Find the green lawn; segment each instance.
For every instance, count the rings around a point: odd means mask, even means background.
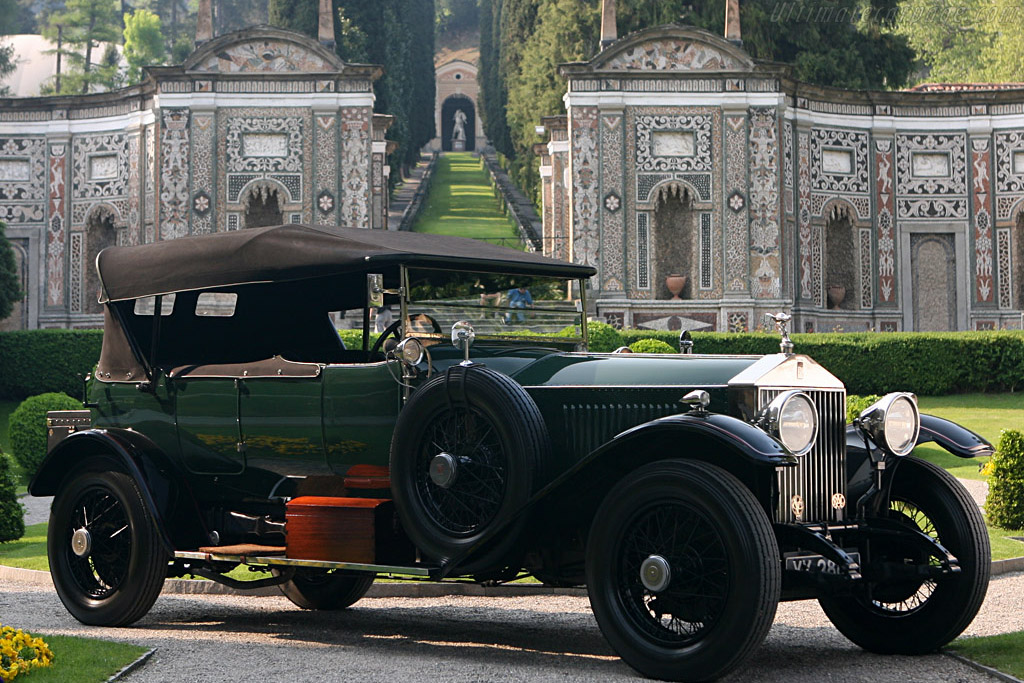
[[[1024,393],[982,394],[981,393],[931,397],[918,397],[921,412],[952,420],[976,432],[996,446],[1002,429],[1013,428],[1020,429],[1024,424]],[[916,454],[946,469],[959,478],[985,480],[979,470],[989,458],[960,459],[932,443],[917,449]]]
[[[19,675],[16,680],[28,683],[101,683],[109,680],[112,676],[146,652],[148,648],[132,644],[69,636],[37,634],[32,635],[41,635],[54,654],[54,659],[50,667],[32,669],[29,673]],[[17,624],[10,624],[16,628]]]
[[[985,637],[963,638],[955,641],[949,645],[948,649],[981,664],[994,668],[1002,672],[1018,678],[1024,678],[1024,631]]]
[[[511,219],[502,212],[500,202],[495,196],[489,177],[480,160],[467,153],[446,153],[440,157],[435,168],[429,192],[421,212],[413,226],[413,231],[485,239],[510,246],[519,246],[519,235]]]

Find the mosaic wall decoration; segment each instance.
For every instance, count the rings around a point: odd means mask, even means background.
[[[70,279],[70,312],[75,313],[81,313],[83,309],[83,282],[84,234],[79,231],[72,231],[70,235],[69,245],[70,255],[69,261]]]
[[[573,237],[572,253],[574,262],[595,267],[599,264],[600,238],[597,214],[599,209],[598,166],[597,152],[598,140],[598,111],[596,107],[573,107],[571,114],[572,179],[573,195],[572,231]]]
[[[650,261],[649,246],[650,242],[649,223],[649,212],[638,212],[636,218],[636,248],[637,262],[636,271],[637,275],[636,280],[638,289],[645,290],[650,290]]]
[[[624,113],[604,113],[600,118],[601,172],[602,193],[605,193],[604,210],[601,215],[601,241],[608,244],[624,244],[624,212],[620,211],[624,183],[622,159],[625,153],[624,144]],[[624,290],[625,274],[623,249],[601,249],[601,290],[612,292],[620,292]],[[641,124],[638,119],[637,126],[639,140]],[[653,117],[637,117],[645,120]],[[649,139],[650,126],[647,130]]]
[[[872,288],[873,276],[871,259],[872,251],[871,231],[868,227],[858,230],[859,242],[859,269],[860,303],[861,308],[870,309],[873,304]]]
[[[194,66],[192,70],[228,73],[251,72],[318,72],[337,71],[336,67],[320,56],[301,46],[282,40],[264,39],[228,46]]]
[[[755,269],[750,280],[752,293],[755,298],[776,298],[781,296],[781,267],[779,255],[780,226],[779,222],[778,151],[778,129],[775,109],[752,107],[750,113],[750,248],[751,267]]]
[[[72,141],[72,197],[76,199],[118,198],[127,196],[127,183],[129,172],[129,161],[127,136],[120,133],[100,135],[83,135],[75,136]]]
[[[700,265],[700,289],[705,290],[711,289],[713,284],[712,232],[712,214],[707,212],[700,213],[700,233],[699,237]]]
[[[351,227],[370,228],[370,171],[368,162],[371,152],[370,111],[368,107],[345,107],[340,110],[341,140],[341,174],[343,195],[340,217],[342,224]]]
[[[743,69],[745,65],[732,56],[704,43],[681,39],[665,38],[644,43],[625,50],[608,61],[602,68],[613,69],[675,71],[714,71]]]
[[[146,126],[144,131],[145,153],[144,165],[145,167],[143,205],[144,239],[145,243],[151,243],[155,241],[155,219],[156,213],[155,195],[156,161],[155,146],[155,126]]]
[[[124,245],[134,245],[139,243],[142,228],[141,223],[140,198],[141,190],[140,161],[140,136],[132,134],[128,138],[128,159],[129,163],[127,184],[128,202],[127,227],[125,231],[124,240]]]
[[[999,196],[996,206],[998,220],[1003,221],[1011,219],[1013,208],[1024,195],[1024,131],[1015,131],[997,132],[994,137],[995,141],[995,169],[996,191]]]
[[[812,294],[812,298],[816,305],[822,307],[826,306],[824,274],[824,253],[825,247],[824,226],[811,226],[811,242],[810,246],[811,252]]]
[[[794,198],[793,193],[795,173],[794,172],[794,165],[793,148],[794,144],[793,133],[793,124],[789,121],[783,121],[783,186],[785,190],[783,193],[783,209],[786,214],[790,215],[794,213]]]
[[[48,197],[49,220],[46,236],[46,305],[51,306],[60,306],[64,304],[65,290],[65,229],[67,196],[66,195],[66,165],[68,144],[64,143],[50,144],[48,181],[49,199]]]
[[[865,194],[869,193],[868,146],[868,136],[866,132],[841,129],[830,129],[816,128],[811,131],[811,179],[813,191],[834,194]]]
[[[240,193],[247,183],[257,178],[271,177],[282,183],[287,189],[290,196],[281,199],[289,203],[302,202],[303,141],[304,133],[303,116],[234,116],[227,119],[225,143],[225,167],[227,175],[228,203],[237,203],[242,200]]]
[[[711,155],[712,115],[638,115],[635,120],[636,132],[636,166],[638,171],[647,172],[681,171],[686,172],[710,172],[714,163]],[[678,141],[660,143],[662,133],[664,138],[672,134],[682,134]]]
[[[192,192],[191,198],[192,218],[192,234],[209,233],[215,231],[215,193],[214,160],[216,152],[216,141],[215,120],[213,115],[195,113],[192,117],[191,134]]]
[[[0,138],[0,219],[9,224],[21,224],[42,223],[45,219],[45,205],[47,201],[45,179],[47,173],[46,158],[46,143],[43,137],[37,138]]]
[[[744,197],[747,169],[746,116],[725,116],[725,162],[726,166],[725,187],[726,196],[731,199],[729,207],[724,211],[725,219],[725,281],[727,290],[733,292],[742,292],[747,291],[748,270],[747,266],[748,236],[748,220]]]
[[[811,193],[810,170],[810,145],[808,133],[798,131],[798,191],[799,195],[798,210],[798,237],[800,292],[800,298],[806,300],[812,300],[813,275],[811,247],[811,216],[810,203]]]
[[[925,219],[964,219],[968,218],[967,184],[966,134],[929,134],[896,134],[896,202],[898,218]]]
[[[684,313],[666,314],[662,312],[634,312],[633,317],[633,326],[642,329],[680,331],[684,330],[693,331],[715,331],[718,317],[717,313],[704,311],[688,311]]]
[[[749,314],[745,312],[729,312],[727,319],[728,331],[734,333],[744,333],[749,331]]]
[[[975,300],[980,303],[993,302],[993,222],[989,207],[989,199],[991,195],[991,185],[989,172],[990,164],[990,148],[989,139],[971,139],[972,175],[972,215],[974,219],[975,273]]]
[[[997,249],[999,280],[999,308],[1012,308],[1011,244],[1010,228],[1002,228],[997,231]]]
[[[876,140],[875,147],[877,226],[878,272],[878,288],[880,304],[896,303],[895,283],[895,225],[894,220],[893,153],[891,140]]]
[[[162,110],[160,144],[160,180],[159,225],[160,239],[174,239],[188,234],[189,191],[188,187],[189,177],[189,110],[182,108],[167,108]]]

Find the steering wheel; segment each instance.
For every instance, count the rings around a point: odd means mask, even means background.
[[[401,325],[401,318],[394,321],[382,332],[374,343],[369,353],[372,359],[380,350],[387,338],[392,335],[398,340],[400,336],[398,332]]]
[[[432,333],[442,334],[442,329],[438,322],[431,316],[425,313],[418,313],[410,316],[410,333],[426,333],[425,329],[418,329],[423,327],[423,320],[430,324]]]

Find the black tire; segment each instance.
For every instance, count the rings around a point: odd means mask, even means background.
[[[781,570],[777,543],[767,516],[751,492],[739,480],[722,469],[705,463],[675,460],[652,463],[631,473],[606,496],[592,522],[586,553],[587,584],[592,608],[603,634],[622,659],[639,672],[653,678],[678,681],[714,680],[735,668],[764,640],[773,622],[781,591]],[[656,556],[668,563],[671,578],[665,587],[654,591],[641,581],[641,566]]]
[[[373,584],[376,574],[358,573],[351,573],[338,570],[328,571],[304,572],[298,573],[289,581],[280,585],[281,592],[297,606],[304,609],[321,610],[339,610],[347,608],[362,598]]]
[[[138,485],[128,474],[111,471],[83,471],[71,476],[58,493],[53,504],[47,542],[52,581],[62,602],[75,618],[88,625],[121,626],[135,622],[147,613],[159,595],[167,574],[169,557],[157,534],[155,524],[144,502]],[[91,549],[81,557],[72,548],[72,536],[80,529],[87,530]]]
[[[488,531],[503,524],[531,497],[542,477],[540,469],[550,456],[550,442],[545,424],[534,401],[520,385],[506,376],[481,366],[456,366],[429,380],[415,391],[397,419],[390,456],[392,494],[404,529],[423,556],[442,563],[459,557],[478,543]],[[517,543],[523,520],[519,520],[492,542],[459,565],[459,573],[472,574],[502,567]],[[454,464],[452,480],[442,487],[431,476],[430,467],[438,455],[447,453]]]
[[[989,537],[978,506],[954,477],[940,467],[909,456],[899,463],[894,474],[890,510],[892,516],[933,536],[960,561],[961,573],[937,580],[874,582],[851,596],[821,598],[819,602],[830,620],[849,640],[869,651],[885,654],[923,654],[935,651],[961,634],[976,616],[986,594],[991,570]],[[929,561],[925,555],[897,541],[887,546],[875,542],[876,553],[890,554],[889,559],[917,564]]]

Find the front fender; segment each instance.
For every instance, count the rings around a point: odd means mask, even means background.
[[[175,547],[168,535],[162,511],[167,509],[174,494],[172,482],[165,472],[161,471],[158,464],[152,456],[157,448],[142,435],[128,430],[114,429],[90,429],[72,433],[56,445],[47,455],[27,488],[32,496],[57,496],[65,477],[81,463],[92,457],[108,458],[121,466],[137,483],[143,500],[158,530],[158,534],[168,553],[173,554]]]
[[[951,453],[963,458],[993,455],[994,447],[984,438],[972,431],[954,422],[932,415],[920,414],[921,426],[917,445],[929,442],[934,442]]]

